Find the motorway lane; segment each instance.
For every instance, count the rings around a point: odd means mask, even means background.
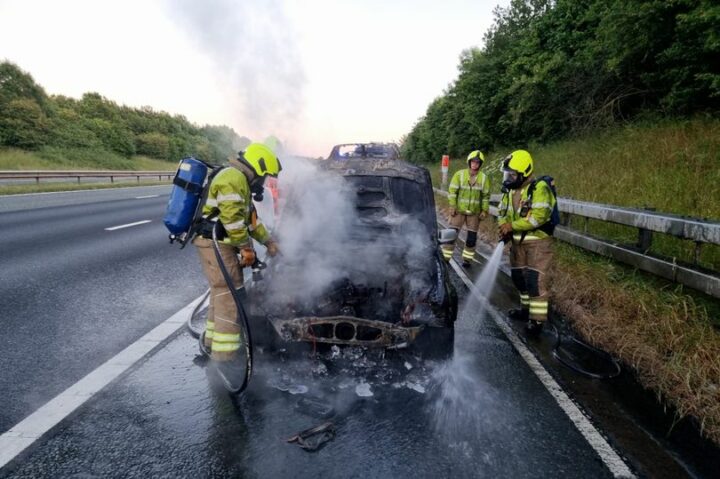
[[[168,195],[171,188],[168,184],[158,186],[112,188],[106,189],[70,191],[47,193],[21,194],[0,196],[0,213],[5,212],[41,208],[55,206],[65,206],[77,204],[86,204],[132,198],[139,196],[156,195]]]
[[[0,389],[3,393],[3,406],[0,410],[0,431],[5,431],[53,397],[150,330],[201,293],[207,287],[192,247],[182,250],[168,245],[167,234],[161,220],[167,200],[167,187],[113,190],[105,192],[78,192],[48,195],[28,195],[0,198],[0,242],[3,246],[0,252],[0,298],[3,334],[0,338]],[[104,229],[141,220],[152,220],[148,224],[112,231]],[[153,198],[135,199],[135,196],[161,194]]]
[[[610,472],[491,319],[475,310],[466,310],[459,318],[455,360],[448,362],[425,361],[406,351],[384,357],[348,348],[336,357],[330,352],[316,358],[305,355],[261,352],[256,356],[256,372],[247,394],[236,404],[209,385],[208,371],[195,355],[196,341],[186,333],[179,336],[125,377],[105,390],[29,452],[0,472],[0,477],[31,478],[80,476],[85,477],[359,477],[612,477]],[[317,453],[308,453],[284,441],[294,433],[325,421],[298,404],[301,397],[313,395],[334,408],[338,435]],[[308,387],[308,392],[294,395],[274,387],[280,382]],[[455,278],[462,301],[468,290]],[[363,389],[372,391],[372,396],[364,396]]]

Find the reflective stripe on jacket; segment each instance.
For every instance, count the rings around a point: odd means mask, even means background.
[[[525,240],[542,239],[551,236],[538,229],[550,220],[556,200],[548,184],[544,181],[538,181],[529,204],[527,195],[530,182],[521,191],[521,201],[517,212],[513,206],[512,197],[516,190],[512,190],[502,196],[498,209],[498,224],[512,222],[513,232],[513,238],[519,241],[522,237],[522,233],[526,231]],[[525,216],[521,216],[522,205],[528,205],[528,211]]]
[[[457,171],[454,175],[451,180],[448,191],[448,197],[450,206],[457,209],[462,214],[468,214],[473,215],[489,211],[490,191],[490,183],[488,178],[483,172],[478,172],[473,185],[470,184],[471,177],[469,168]]]
[[[252,214],[253,206],[249,184],[245,175],[237,169],[232,167],[226,167],[216,175],[210,185],[206,202],[203,208],[203,216],[208,217],[215,209],[219,212],[217,216],[227,232],[227,236],[222,242],[237,246],[242,246],[248,244],[251,237],[264,244],[270,236],[265,227],[260,223],[252,224]]]

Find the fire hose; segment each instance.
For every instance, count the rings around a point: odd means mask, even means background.
[[[243,305],[241,294],[235,286],[233,279],[230,275],[224,262],[221,255],[217,238],[218,221],[212,228],[212,236],[214,252],[219,266],[228,288],[232,296],[236,306],[237,314],[236,320],[241,330],[241,338],[244,348],[246,361],[245,364],[245,372],[243,380],[239,386],[232,384],[221,374],[225,388],[233,395],[241,394],[247,387],[252,374],[253,356],[252,340],[247,315]]]

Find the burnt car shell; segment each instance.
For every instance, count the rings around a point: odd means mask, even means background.
[[[375,159],[396,160],[400,158],[399,147],[393,143],[382,143],[372,142],[370,143],[352,143],[335,145],[332,149],[328,157],[329,161],[347,161],[357,159]]]
[[[326,161],[320,168],[330,173],[341,176],[351,192],[357,215],[351,226],[351,240],[344,249],[351,259],[345,275],[327,284],[323,294],[316,298],[291,298],[292,292],[274,292],[276,300],[271,306],[259,299],[252,299],[249,310],[251,316],[266,316],[281,340],[391,348],[402,348],[414,343],[423,348],[452,349],[454,321],[457,315],[457,295],[449,280],[447,267],[439,248],[437,221],[431,180],[427,169],[401,161],[384,159],[350,159],[342,162]],[[374,263],[364,260],[369,255],[381,255],[381,260]],[[263,291],[273,291],[272,277],[268,277]],[[292,268],[291,264],[284,264],[279,268]],[[278,301],[277,295],[288,295]]]

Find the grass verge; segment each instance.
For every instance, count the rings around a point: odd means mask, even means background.
[[[46,183],[38,185],[0,185],[0,196],[6,195],[48,192],[103,189],[162,185],[169,185],[170,181],[141,181],[140,183],[130,181],[126,182],[106,183]]]
[[[0,170],[120,170],[157,171],[172,171],[177,167],[177,163],[140,156],[134,156],[129,158],[123,157],[115,153],[100,149],[60,148],[47,147],[37,151],[28,151],[16,149],[0,149]]]

